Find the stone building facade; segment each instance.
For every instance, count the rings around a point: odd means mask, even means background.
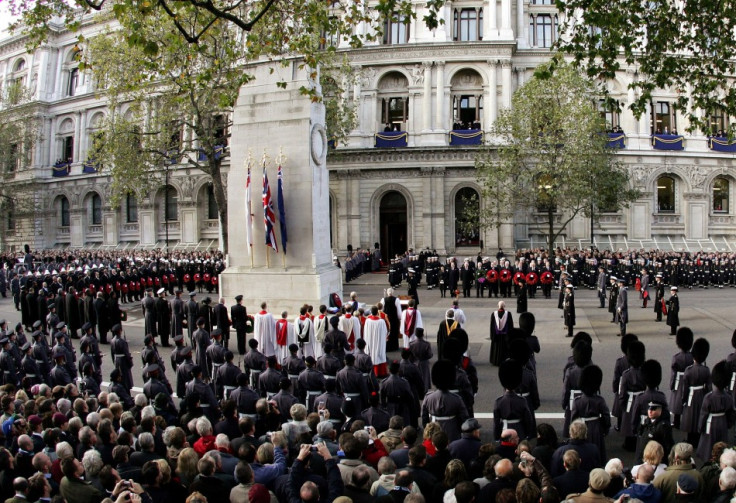
[[[548,59],[561,22],[551,0],[459,0],[447,2],[441,13],[445,23],[430,31],[420,21],[407,23],[387,22],[382,41],[348,53],[359,78],[346,97],[356,103],[358,120],[355,129],[326,158],[330,175],[330,245],[336,253],[380,243],[386,254],[428,248],[450,254],[542,245],[545,237],[537,225],[544,216],[532,210],[497,228],[469,230],[461,224],[463,204],[483,204],[473,165],[478,146],[503,108],[510,106],[512,93],[532,76],[535,67]],[[38,247],[68,246],[155,247],[165,244],[182,249],[218,245],[219,227],[207,176],[185,166],[172,166],[160,189],[140,202],[124,197],[119,208],[112,208],[108,176],[89,170],[85,164],[94,133],[107,109],[94,92],[94,82],[74,63],[75,35],[60,28],[43,48],[28,54],[21,36],[0,39],[0,85],[21,79],[42,106],[43,128],[28,175],[38,187],[34,214],[4,219],[4,241],[9,247],[29,242]],[[588,218],[573,219],[561,238],[567,245],[590,246],[621,248],[637,247],[730,249],[736,246],[736,169],[733,152],[715,150],[707,132],[664,136],[653,145],[653,133],[685,132],[688,124],[683,114],[675,108],[676,91],[656,92],[648,112],[637,120],[625,107],[635,97],[627,86],[638,74],[631,68],[607,84],[611,95],[620,102],[623,113],[602,112],[610,126],[622,128],[626,146],[618,151],[642,197],[624,211],[599,214],[592,226]],[[713,131],[728,128],[729,118],[715,114],[711,119]],[[99,29],[91,19],[83,28],[89,35]],[[417,20],[423,17],[422,7],[417,4]],[[355,29],[358,35],[368,28],[359,24]]]

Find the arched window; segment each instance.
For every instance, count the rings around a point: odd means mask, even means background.
[[[714,180],[713,191],[713,213],[729,213],[729,199],[730,185],[728,179],[721,177],[719,177]]]
[[[24,59],[19,59],[15,64],[13,72],[19,72],[24,70],[26,65],[26,63]]]
[[[207,187],[207,202],[208,204],[207,209],[208,219],[213,220],[218,219],[218,207],[215,198],[213,185],[209,184]]]
[[[63,196],[60,200],[60,225],[63,227],[70,227],[70,206],[69,202],[67,198]]]
[[[126,197],[126,223],[133,223],[138,222],[138,209],[136,196],[132,194],[128,194]]]
[[[102,221],[102,208],[101,199],[99,195],[95,193],[91,199],[91,204],[90,208],[91,212],[91,218],[90,220],[92,225],[101,225]]]
[[[466,187],[459,190],[455,197],[455,226],[456,246],[478,246],[480,241],[479,223],[480,211],[480,199],[477,191],[469,187]]]
[[[657,183],[657,213],[675,213],[675,181],[673,177],[665,175],[658,178]]]
[[[178,195],[177,191],[172,186],[167,187],[164,195],[165,201],[165,221],[178,221]]]

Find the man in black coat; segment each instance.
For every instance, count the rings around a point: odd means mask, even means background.
[[[68,292],[66,295],[64,304],[65,306],[65,315],[64,320],[67,325],[69,334],[72,339],[79,339],[77,332],[81,327],[82,324],[80,320],[79,305],[76,295],[76,291],[74,287],[70,287]]]
[[[98,292],[93,304],[93,308],[95,312],[100,344],[107,344],[107,333],[109,329],[109,318],[107,305],[102,292]]]
[[[213,311],[214,322],[217,328],[221,330],[225,349],[228,349],[229,338],[230,334],[230,320],[224,298],[220,298],[219,303],[214,306]]]
[[[162,347],[170,347],[169,338],[171,330],[171,308],[169,303],[166,299],[166,290],[162,287],[157,292],[157,297],[155,306],[156,310],[157,333],[160,337]]]
[[[247,312],[246,307],[242,305],[243,296],[238,294],[235,298],[236,304],[230,307],[230,315],[232,326],[236,331],[237,342],[238,346],[238,352],[241,356],[245,354],[246,350],[246,338],[247,316]]]

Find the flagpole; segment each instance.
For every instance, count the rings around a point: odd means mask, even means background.
[[[283,164],[287,158],[283,153],[283,148],[284,147],[280,146],[278,155],[277,159],[277,163],[283,172]],[[282,255],[282,266],[285,271],[286,269],[286,250],[285,245],[282,241],[282,246],[283,250]],[[283,221],[280,225],[284,225]],[[283,235],[282,238],[283,241]]]
[[[250,236],[249,241],[250,261],[251,269],[255,268],[254,267],[254,257],[252,239],[252,211],[249,200],[248,208],[247,209],[248,215],[246,215],[246,222],[249,227],[248,229],[248,233]],[[252,150],[250,147],[248,150],[248,155],[246,161],[247,167],[247,171],[250,178],[253,158],[252,155]],[[248,192],[252,190],[252,187],[250,185],[251,181],[249,179],[249,185],[247,188]],[[247,194],[246,197],[250,197]]]

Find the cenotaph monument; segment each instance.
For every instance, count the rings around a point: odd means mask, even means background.
[[[342,296],[342,271],[333,264],[330,243],[329,193],[326,163],[327,143],[324,105],[301,93],[300,87],[314,88],[319,85],[309,77],[310,68],[299,68],[301,60],[293,60],[286,68],[279,63],[263,63],[248,69],[256,78],[242,87],[234,110],[231,140],[231,161],[227,184],[229,245],[228,268],[220,275],[221,294],[231,303],[236,295],[243,295],[243,303],[251,313],[258,312],[261,302],[266,301],[272,314],[288,309],[291,318],[298,313],[298,308],[305,303],[314,304],[316,313],[320,303],[328,304],[329,295],[334,292]],[[278,221],[274,225],[274,231],[278,245],[278,253],[266,247],[264,216],[262,200],[264,151],[274,211],[278,220],[277,189],[277,158],[281,152],[285,159],[282,163],[286,220],[288,234],[287,253],[283,253]],[[252,248],[248,245],[246,209],[247,166],[250,158],[251,169]]]

